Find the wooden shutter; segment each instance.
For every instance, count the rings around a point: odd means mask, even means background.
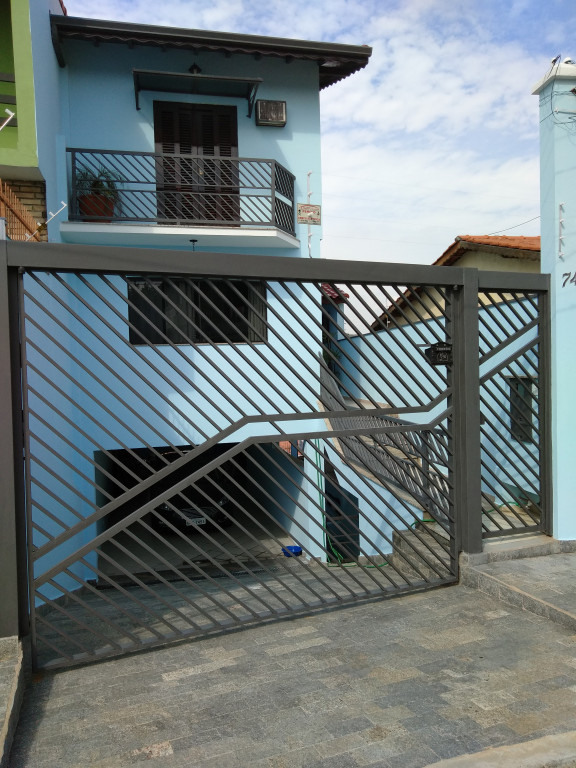
[[[238,169],[236,163],[219,163],[217,158],[233,158],[238,156],[237,122],[236,108],[227,106],[182,104],[173,102],[154,102],[155,152],[161,156],[157,163],[157,182],[159,218],[206,223],[213,221],[239,221],[239,208]]]
[[[216,157],[236,157],[238,153],[237,124],[236,108],[227,106],[182,104],[173,102],[154,102],[155,152],[159,154],[189,154]]]

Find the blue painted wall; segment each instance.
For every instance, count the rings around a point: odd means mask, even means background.
[[[541,270],[551,275],[552,389],[552,437],[554,516],[554,535],[561,539],[576,539],[576,514],[574,510],[574,436],[576,432],[576,410],[574,406],[574,393],[576,389],[576,358],[573,347],[576,318],[576,278],[571,282],[576,273],[576,97],[572,91],[576,86],[576,64],[563,64],[552,69],[535,88],[534,93],[539,95],[540,108],[541,244]]]
[[[34,79],[34,92],[36,108],[36,126],[39,166],[40,171],[47,182],[47,211],[57,212],[68,196],[59,194],[65,176],[65,167],[60,160],[63,143],[63,135],[61,121],[60,85],[62,74],[55,57],[52,43],[49,13],[62,16],[62,9],[58,0],[30,0],[30,17],[32,44]],[[49,239],[58,239],[58,222],[49,223]]]
[[[430,402],[444,391],[446,368],[430,366],[423,353],[426,346],[435,342],[442,322],[436,319],[380,331],[375,334],[357,335],[341,341],[339,362],[343,394],[363,398],[369,397],[399,410],[403,407],[416,409]],[[509,487],[514,484],[533,493],[539,492],[539,471],[537,451],[533,444],[514,441],[511,436],[509,403],[510,397],[509,378],[527,376],[538,377],[538,361],[534,353],[530,353],[518,362],[512,362],[482,386],[482,396],[486,403],[482,408],[485,419],[481,444],[482,458],[484,468],[482,490],[495,497],[498,504],[512,500]],[[522,311],[522,301],[516,305],[500,306],[492,313],[490,308],[479,310],[482,331],[492,346],[502,342],[521,324],[522,318],[530,319],[530,314]],[[481,377],[502,364],[516,351],[536,337],[532,330],[480,366]],[[399,416],[420,425],[433,421],[448,407],[448,399],[445,395],[438,403],[425,411],[410,411]]]
[[[317,63],[305,61],[287,61],[273,57],[263,57],[256,61],[253,56],[237,54],[228,58],[222,53],[204,52],[193,56],[189,52],[158,49],[107,44],[96,47],[84,43],[66,41],[65,46],[67,66],[60,73],[60,97],[61,121],[65,146],[95,150],[104,149],[123,151],[154,151],[153,101],[229,105],[237,107],[239,156],[247,158],[275,159],[296,176],[296,202],[307,202],[307,173],[312,171],[315,196],[311,202],[320,202],[321,191],[320,144],[320,123]],[[187,73],[192,62],[197,63],[204,74],[263,78],[257,98],[287,101],[287,125],[283,128],[256,126],[254,116],[247,118],[247,99],[143,91],[140,95],[140,111],[136,110],[132,72],[133,68]],[[61,145],[58,149],[58,172],[49,177],[49,185],[57,198],[66,199],[67,191],[62,172],[66,162]],[[307,256],[307,225],[297,225],[297,235],[302,242],[301,255]],[[225,250],[255,252],[242,238]],[[319,256],[320,227],[313,227],[313,256]],[[299,256],[299,248],[274,249],[274,255]],[[52,235],[58,237],[54,228]]]

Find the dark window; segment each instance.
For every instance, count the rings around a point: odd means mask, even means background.
[[[266,288],[264,283],[258,281],[176,278],[130,278],[128,282],[128,301],[129,339],[132,344],[190,344],[211,342],[220,343],[236,343],[265,341],[267,337],[266,312]]]
[[[518,442],[532,442],[534,396],[533,395],[533,389],[535,382],[531,377],[514,377],[509,379],[510,389],[510,427],[511,437]]]

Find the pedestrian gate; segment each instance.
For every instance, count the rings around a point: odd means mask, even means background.
[[[546,292],[544,278],[446,268],[55,246],[8,245],[8,263],[19,270],[17,310],[22,389],[14,413],[23,410],[25,512],[29,585],[28,606],[36,667],[57,667],[306,612],[450,584],[458,579],[457,551],[481,549],[481,537],[546,529]]]

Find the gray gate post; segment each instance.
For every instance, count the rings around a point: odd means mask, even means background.
[[[453,294],[453,323],[452,328],[453,350],[453,373],[452,377],[453,395],[454,505],[455,512],[458,550],[467,553],[477,553],[482,551],[481,461],[480,444],[479,344],[478,309],[478,271],[474,269],[463,269],[463,285],[455,287]]]
[[[0,241],[0,362],[0,407],[3,438],[0,442],[0,548],[0,584],[2,584],[2,609],[0,613],[0,639],[19,635],[18,549],[16,525],[16,502],[14,444],[13,384],[11,359],[12,349],[10,330],[10,310],[12,303],[10,296],[7,257],[7,241]]]

